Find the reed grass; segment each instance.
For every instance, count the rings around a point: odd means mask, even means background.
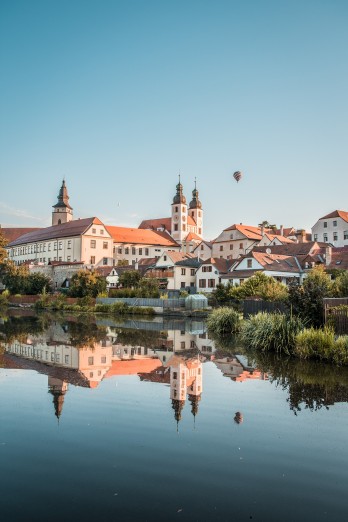
[[[223,307],[216,309],[208,316],[207,323],[208,330],[214,334],[221,335],[234,333],[238,333],[240,330],[242,321],[240,313],[233,309],[228,307]]]

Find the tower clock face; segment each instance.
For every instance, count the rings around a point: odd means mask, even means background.
[[[178,221],[178,217],[176,214],[174,217],[174,221],[177,222]]]

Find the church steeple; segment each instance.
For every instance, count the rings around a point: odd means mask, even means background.
[[[179,175],[179,182],[176,186],[176,194],[173,199],[172,208],[171,233],[174,240],[182,244],[188,233],[188,224],[187,216],[188,218],[186,199],[183,193],[183,186],[180,179],[180,173]]]
[[[195,180],[195,186],[193,191],[192,192],[192,199],[189,205],[189,208],[192,209],[200,209],[202,208],[202,204],[199,199],[199,193],[196,186],[196,177]]]
[[[58,195],[58,199],[57,203],[53,206],[52,221],[52,225],[57,225],[61,224],[66,223],[72,220],[73,216],[73,210],[69,203],[69,198],[67,188],[65,183],[65,179],[63,179],[61,188]]]

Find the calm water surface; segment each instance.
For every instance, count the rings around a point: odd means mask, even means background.
[[[200,322],[123,320],[65,315],[17,314],[0,317],[0,492],[0,515],[2,521],[134,521],[138,520],[219,521],[342,521],[348,519],[347,495],[348,483],[348,371],[327,366],[245,354],[235,341],[224,347],[207,338],[204,324]]]

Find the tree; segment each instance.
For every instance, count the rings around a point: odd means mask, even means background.
[[[272,276],[268,276],[261,272],[256,272],[255,275],[249,278],[237,287],[231,287],[229,293],[231,298],[242,300],[248,297],[256,297],[268,301],[283,301],[287,299],[288,295],[287,287],[283,284],[277,281]]]
[[[106,279],[94,272],[89,270],[80,270],[72,276],[69,291],[69,295],[72,297],[84,297],[89,296],[95,298],[98,294],[106,291]]]
[[[323,323],[323,298],[333,296],[334,287],[329,275],[325,272],[325,268],[320,265],[310,270],[302,285],[294,282],[289,285],[289,302],[292,308],[293,312],[303,317],[311,325],[317,327],[321,326]]]
[[[348,271],[340,271],[339,275],[336,278],[333,285],[334,289],[334,292],[335,296],[340,297],[348,297]]]
[[[141,275],[138,271],[134,270],[128,270],[130,271],[125,271],[119,275],[119,283],[122,287],[127,288],[134,288],[138,286],[141,279]]]

